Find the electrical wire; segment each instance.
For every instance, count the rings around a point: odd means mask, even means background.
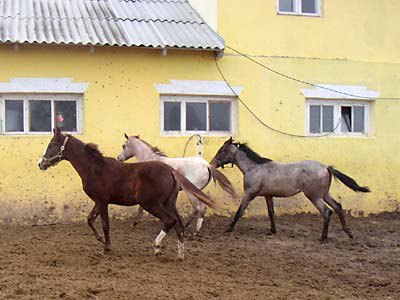
[[[293,137],[304,138],[316,138],[325,137],[334,134],[340,123],[341,119],[340,118],[338,122],[332,131],[321,135],[301,135],[289,133],[275,128],[267,124],[256,115],[248,106],[239,96],[234,90],[225,77],[221,70],[216,57],[214,57],[215,63],[218,71],[220,75],[235,96],[239,101],[254,118],[261,124],[265,127],[271,130],[281,134]]]
[[[363,96],[336,90],[334,89],[323,86],[298,79],[280,72],[275,70],[260,62],[254,59],[248,55],[227,45],[226,44],[225,48],[229,49],[243,57],[262,67],[275,74],[290,80],[318,88],[326,90],[340,94],[348,96],[355,98],[365,99],[376,100],[400,100],[400,97],[371,97]]]

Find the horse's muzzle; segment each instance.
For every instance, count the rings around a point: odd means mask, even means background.
[[[52,165],[49,161],[42,157],[38,160],[38,166],[40,169],[40,170],[44,171],[48,169],[48,168],[52,166]]]
[[[124,155],[120,154],[119,156],[118,154],[117,160],[121,162],[124,162],[125,160],[125,159]]]
[[[50,165],[42,161],[43,162],[38,163],[38,165],[40,169],[40,170],[44,171],[47,170]]]

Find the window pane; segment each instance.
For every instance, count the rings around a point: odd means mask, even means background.
[[[29,100],[29,114],[30,120],[29,131],[34,132],[51,132],[51,101],[39,100],[40,101],[34,100]]]
[[[294,4],[294,0],[279,0],[279,11],[282,12],[295,12]]]
[[[204,131],[207,129],[206,124],[206,103],[186,103],[186,130],[193,131]]]
[[[342,106],[341,109],[341,131],[344,132],[352,132],[352,111],[351,113],[352,107],[346,106]]]
[[[323,119],[322,117],[323,125],[323,132],[333,132],[334,128],[333,119],[333,106],[323,106]]]
[[[354,132],[365,132],[365,121],[364,123],[365,116],[364,107],[356,106],[354,108],[353,106],[354,112]]]
[[[301,2],[302,8],[302,13],[309,13],[316,14],[317,12],[317,0],[302,0]]]
[[[169,131],[176,131],[176,130],[180,131],[181,129],[181,103],[179,102],[164,102],[164,130]]]
[[[5,103],[5,117],[6,121],[5,128],[6,132],[23,132],[24,130],[23,121],[24,117],[23,104],[23,100],[6,100]]]
[[[55,107],[54,118],[55,122],[55,126],[59,126],[60,127],[62,131],[77,131],[77,126],[76,101],[55,101],[54,103]]]
[[[210,102],[209,106],[210,114],[210,130],[213,131],[230,131],[230,123],[231,107],[231,103],[229,102]]]
[[[320,133],[321,131],[320,125],[321,121],[321,113],[320,106],[312,105],[310,107],[310,133]]]

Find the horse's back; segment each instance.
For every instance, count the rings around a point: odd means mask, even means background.
[[[279,162],[273,161],[266,164],[265,165],[266,167],[271,169],[282,170],[285,172],[291,173],[302,172],[306,171],[309,172],[315,172],[317,173],[322,172],[327,170],[327,166],[317,161],[309,160],[302,160],[304,161],[290,162]]]
[[[169,158],[163,157],[161,160],[179,172],[195,185],[197,187],[201,189],[209,182],[210,176],[208,169],[209,165],[207,161],[200,157],[192,156],[193,157],[173,158]]]
[[[129,164],[132,171],[136,176],[143,177],[150,177],[153,179],[157,179],[157,177],[166,176],[164,175],[172,174],[172,170],[173,168],[167,164],[163,163],[164,162],[153,160],[155,161],[148,161]]]
[[[325,186],[328,186],[330,181],[330,177],[326,166],[316,161],[307,160],[288,163],[284,163],[272,161],[262,165],[257,170],[253,172],[255,177],[261,178],[260,185],[261,183],[261,189],[264,194],[280,197],[287,197],[298,193],[311,186],[315,185],[315,183],[321,183]],[[249,183],[251,186],[251,178]]]

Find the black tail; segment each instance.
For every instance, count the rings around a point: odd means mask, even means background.
[[[370,192],[370,190],[367,186],[363,187],[359,186],[355,180],[339,171],[333,167],[332,166],[328,166],[328,170],[334,177],[338,179],[344,184],[351,189],[357,192],[362,192],[367,193],[365,192]]]

